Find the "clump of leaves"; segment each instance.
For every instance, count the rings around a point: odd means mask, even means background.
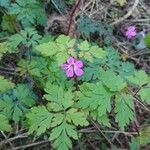
[[[37,45],[41,38],[41,37],[34,28],[25,28],[25,29],[20,31],[20,33],[15,34],[10,37],[9,40],[9,46],[14,49],[18,47],[16,46],[19,46],[19,44],[22,44],[26,46],[27,47],[33,47]]]
[[[27,27],[37,24],[45,25],[47,20],[46,13],[45,15],[44,8],[44,3],[41,2],[36,0],[16,0],[15,3],[11,4],[11,7],[9,7],[8,13],[12,15],[16,15],[17,16],[17,20],[21,22],[24,27]]]
[[[95,33],[99,35],[99,37],[103,40],[105,45],[110,45],[112,43],[113,39],[113,30],[111,26],[101,23],[95,23],[93,20],[86,16],[81,16],[78,23],[77,28],[80,33],[84,36],[89,37],[91,35],[95,34]]]
[[[24,117],[24,115],[28,110],[35,102],[36,98],[35,96],[27,85],[22,84],[18,84],[17,87],[10,91],[3,94],[0,99],[0,113],[5,115],[6,116],[11,120],[14,120],[16,122],[20,121],[20,119]]]
[[[92,119],[104,127],[111,128],[111,122],[113,122],[118,130],[125,130],[128,125],[135,120],[137,113],[135,113],[135,98],[145,105],[150,104],[149,94],[150,86],[150,77],[145,71],[137,70],[132,63],[123,61],[122,60],[117,50],[109,46],[112,41],[112,29],[109,25],[95,23],[89,18],[85,16],[81,16],[77,29],[84,36],[88,37],[95,34],[99,36],[107,47],[101,48],[96,43],[92,43],[87,40],[77,39],[62,35],[55,37],[46,34],[42,37],[33,26],[46,24],[46,15],[44,11],[44,2],[37,0],[17,0],[12,2],[1,0],[0,4],[7,13],[2,17],[2,29],[6,31],[0,34],[1,36],[5,35],[10,36],[6,41],[0,43],[0,59],[6,54],[12,52],[18,53],[18,58],[15,65],[15,72],[19,77],[10,76],[8,80],[5,76],[0,76],[0,107],[0,131],[10,131],[14,123],[26,128],[30,134],[40,137],[45,134],[52,143],[53,149],[64,150],[72,149],[73,145],[73,140],[79,140],[80,137],[79,130],[83,128],[89,127]],[[76,66],[83,69],[83,74],[80,78],[74,75],[70,78],[65,75],[65,71],[79,69]],[[65,1],[58,1],[50,1],[54,4],[58,11],[62,11],[65,6],[65,2],[72,4],[73,0]],[[141,143],[144,138],[147,143],[150,136],[141,130],[140,137],[134,138],[140,140],[141,145],[146,143]],[[62,65],[66,63],[71,56],[74,61],[67,63],[66,70],[64,70]],[[118,1],[122,6],[124,1]],[[12,78],[15,84],[11,82]],[[146,132],[150,130],[146,128]],[[74,63],[79,63],[75,66]],[[12,35],[9,33],[15,33]]]

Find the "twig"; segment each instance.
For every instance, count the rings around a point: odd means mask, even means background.
[[[145,108],[145,111],[146,109],[149,113],[150,112],[150,108],[149,110],[140,100],[137,96],[138,92],[134,93],[130,88],[129,90],[130,92],[134,98],[136,102],[137,102]]]
[[[31,147],[42,144],[50,142],[49,140],[43,140],[45,141],[41,141],[39,142],[33,143],[26,145],[17,147],[12,150],[19,150]]]
[[[5,141],[0,142],[0,146],[2,146],[4,144],[9,143],[17,139],[21,138],[25,138],[29,137],[25,134],[21,134],[23,135],[19,135],[8,139],[3,140]]]
[[[114,130],[110,131],[100,130],[104,133],[108,133],[117,134],[115,133],[119,134],[130,135],[138,135],[138,133],[136,132],[132,132],[118,131],[114,131],[116,130],[112,131]],[[83,129],[82,129],[78,132],[87,133],[92,133],[97,132],[97,130]]]
[[[113,145],[103,132],[101,130],[97,124],[91,119],[91,121],[93,124],[101,134],[106,140],[109,144],[112,148],[112,144]]]
[[[135,10],[139,3],[139,0],[135,0],[134,4],[133,5],[130,10],[129,10],[127,14],[126,14],[122,17],[121,17],[117,20],[115,22],[111,23],[111,25],[115,25],[120,23],[132,15],[133,11]]]
[[[81,1],[82,0],[78,0],[78,1],[73,8],[70,16],[69,24],[68,28],[67,35],[69,35],[72,23],[74,15],[77,9],[78,8]]]

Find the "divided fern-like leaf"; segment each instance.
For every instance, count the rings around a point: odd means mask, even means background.
[[[96,45],[92,46],[86,41],[84,41],[80,43],[78,47],[80,51],[79,53],[79,57],[82,57],[86,60],[93,63],[94,56],[96,58],[104,58],[105,57],[107,53],[101,48],[100,48]]]
[[[9,95],[8,97],[7,93],[3,95],[3,96],[0,101],[0,112],[1,112],[7,116],[10,120],[15,120],[13,121],[18,122],[22,116],[23,118],[24,116],[24,115],[34,103],[35,101],[36,96],[35,98],[35,96],[29,88],[29,87],[23,84],[18,85],[15,89],[12,90],[12,91]]]
[[[51,124],[51,123],[53,116],[46,108],[45,106],[40,106],[36,107],[31,108],[30,112],[26,115],[26,116],[28,120],[29,126],[30,124],[29,131],[30,135],[31,133],[36,132],[37,135],[42,135],[40,134],[45,133],[46,130],[50,128]]]
[[[9,7],[9,14],[17,15],[17,20],[21,22],[24,27],[31,26],[37,23],[43,25],[45,25],[47,20],[46,14],[44,10],[44,3],[34,0],[16,0],[15,3],[11,4],[11,7]]]
[[[73,47],[75,43],[75,39],[72,39],[68,36],[61,35],[54,41],[49,41],[51,42],[41,44],[36,47],[36,50],[42,54],[44,56],[48,56],[52,58],[52,56],[56,56],[55,57],[59,66],[66,62],[66,61],[70,56],[71,55],[76,57],[76,53],[74,52]]]
[[[118,122],[119,127],[123,130],[126,125],[130,123],[129,122],[133,120],[134,118],[134,106],[133,97],[131,95],[127,94],[123,94],[125,93],[118,95],[116,95],[115,102],[115,109],[116,117],[115,117],[117,122]]]
[[[1,121],[0,126],[0,131],[10,131],[11,129],[11,127],[8,121],[7,117],[1,114],[0,115],[0,123]]]
[[[20,31],[20,33],[15,34],[10,37],[9,40],[9,46],[13,48],[17,48],[18,45],[22,43],[23,44],[28,47],[33,47],[39,44],[37,43],[40,41],[41,37],[34,28],[25,28],[25,29]]]
[[[111,101],[110,101],[113,94],[106,89],[105,88],[101,82],[99,82],[95,84],[91,83],[85,83],[85,84],[81,86],[80,91],[81,89],[81,94],[77,106],[84,109],[86,108],[90,108],[90,110],[96,110],[98,111],[98,115],[101,116],[105,115],[108,111],[109,113],[111,109]]]
[[[107,71],[101,71],[100,75],[100,79],[107,88],[109,88],[110,91],[115,91],[113,92],[117,91],[120,91],[127,86],[126,82],[118,75],[116,75],[113,71],[109,70]]]
[[[144,85],[148,83],[148,75],[144,72],[146,71],[141,70],[139,71],[137,71],[133,74],[135,75],[128,76],[127,79],[129,83],[135,86],[140,86],[140,88],[143,84]]]
[[[11,82],[6,79],[2,76],[0,74],[0,85],[3,85],[1,86],[0,87],[0,92],[4,92],[8,90],[13,88],[14,87],[14,83]]]
[[[56,111],[64,110],[68,108],[73,105],[74,101],[73,102],[74,95],[71,91],[71,90],[66,91],[65,92],[63,88],[58,86],[59,85],[52,85],[52,84],[48,82],[46,85],[45,91],[49,94],[45,94],[44,96],[46,99],[47,100],[51,102],[51,107],[52,105],[51,109],[54,109]]]
[[[50,137],[51,140],[54,140],[53,146],[58,150],[68,150],[72,148],[72,142],[70,138],[72,137],[72,138],[76,140],[77,139],[78,139],[77,133],[74,126],[71,125],[65,122],[62,123],[62,124],[58,126],[53,129],[51,134]]]
[[[78,110],[74,108],[71,108],[71,109],[67,111],[66,118],[67,121],[71,123],[72,121],[75,126],[81,125],[79,126],[87,126],[88,124],[88,120],[87,122],[86,117],[84,113],[82,112],[78,112]]]

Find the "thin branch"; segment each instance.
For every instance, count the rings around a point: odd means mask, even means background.
[[[92,124],[95,126],[102,136],[103,136],[110,146],[114,145],[111,143],[111,142],[101,130],[97,124],[91,119]]]
[[[133,11],[135,10],[139,3],[139,0],[135,0],[134,4],[133,5],[130,9],[127,14],[126,14],[122,17],[121,17],[117,20],[115,22],[111,23],[111,25],[115,25],[120,23],[132,15]]]
[[[130,132],[120,131],[116,131],[114,130],[110,131],[100,130],[104,133],[106,133],[117,134],[115,133],[119,134],[130,135],[138,135],[138,133],[136,132]],[[93,133],[97,132],[97,130],[83,129],[82,129],[78,132],[87,133]]]
[[[74,6],[71,13],[69,23],[67,34],[68,35],[69,35],[72,23],[74,15],[80,4],[81,0],[78,0],[78,1]]]
[[[38,141],[40,142],[33,143],[26,145],[17,147],[12,150],[19,150],[31,147],[36,146],[42,144],[44,144],[50,142],[49,140],[45,140],[43,141]]]
[[[0,146],[4,144],[8,143],[20,138],[27,138],[28,137],[27,134],[21,134],[23,135],[19,135],[8,139],[3,140],[5,141],[0,142]]]

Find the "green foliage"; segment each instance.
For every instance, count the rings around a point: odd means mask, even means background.
[[[145,126],[147,127],[142,127],[139,131],[139,135],[135,137],[134,137],[131,139],[130,148],[132,150],[140,149],[140,147],[145,146],[145,145],[150,143],[150,126]]]
[[[81,93],[80,96],[79,101],[77,105],[80,108],[84,108],[82,109],[90,108],[88,109],[92,111],[97,110],[98,112],[97,116],[102,116],[106,114],[106,113],[111,111],[111,98],[113,94],[106,89],[101,82],[99,82],[95,84],[91,83],[89,83],[83,84],[80,88]]]
[[[0,123],[1,121],[0,126],[0,131],[7,131],[7,132],[11,130],[11,127],[8,121],[7,117],[1,114],[0,115]]]
[[[73,100],[74,96],[72,92],[71,91],[71,90],[66,91],[65,92],[63,88],[58,86],[59,85],[50,85],[52,84],[48,82],[46,85],[45,91],[49,94],[45,94],[44,96],[47,100],[51,102],[51,106],[50,108],[54,111],[59,111],[68,109],[69,107],[73,105],[74,101]]]
[[[11,3],[11,7],[9,7],[9,14],[14,15],[15,15],[17,16],[17,20],[21,22],[24,27],[31,26],[37,24],[45,25],[47,20],[46,15],[44,9],[44,5],[43,3],[36,0],[16,0],[16,2],[12,4]]]
[[[38,77],[42,77],[42,73],[45,71],[46,72],[47,63],[43,58],[37,57],[33,57],[35,58],[30,61],[30,60],[21,59],[18,63],[18,67],[17,71],[21,72],[20,73],[20,75],[24,75],[28,74],[32,76]]]
[[[120,6],[123,6],[126,2],[126,0],[114,0],[118,3],[119,3]]]
[[[113,32],[112,27],[106,24],[100,23],[99,24],[94,22],[93,20],[86,16],[81,16],[78,23],[77,28],[80,33],[87,37],[88,37],[93,34],[96,33],[98,34],[100,38],[104,40],[104,44],[109,45],[112,43],[113,39],[112,32]]]
[[[12,32],[10,33],[15,33],[16,31],[16,27],[17,29],[16,24],[16,16],[12,15],[4,15],[3,18],[2,22],[1,26],[2,24],[2,29],[5,31]]]
[[[138,93],[138,94],[143,102],[148,103],[146,104],[150,104],[150,91],[149,93],[150,89],[150,80],[149,78],[148,84],[141,88],[139,92]]]
[[[11,82],[7,80],[2,76],[0,74],[0,85],[3,85],[1,86],[0,87],[0,92],[4,92],[14,87],[14,84]]]
[[[70,38],[70,37],[62,35],[60,35],[56,40],[52,42],[53,41],[51,41],[47,43],[40,44],[40,45],[36,47],[37,51],[41,53],[44,56],[53,57],[55,54],[56,59],[58,63],[58,65],[60,65],[64,63],[70,55],[76,56],[75,52],[73,51],[73,47],[75,43],[75,40]]]
[[[58,150],[68,150],[72,148],[72,143],[70,138],[77,139],[78,139],[77,133],[74,126],[71,125],[65,122],[62,123],[62,124],[53,129],[50,138],[51,136],[50,140],[55,140],[53,144],[54,145],[54,149],[55,148]]]
[[[29,132],[30,134],[34,132],[35,130],[36,132],[37,133],[35,134],[40,135],[46,131],[46,129],[49,129],[51,124],[50,125],[53,116],[52,115],[44,106],[40,106],[36,107],[31,108],[30,112],[26,115],[26,116],[28,120],[29,126]]]
[[[54,6],[58,12],[62,13],[63,12],[65,13],[67,7],[65,3],[66,0],[48,0],[48,1],[51,1],[52,4],[54,5]],[[67,0],[68,1],[68,0]],[[69,1],[70,1],[70,0]],[[72,0],[71,1],[72,1]]]
[[[0,6],[5,7],[3,8],[8,8],[9,6],[9,2],[10,4],[9,0],[1,0],[0,2]]]
[[[118,75],[117,76],[114,72],[110,71],[102,71],[100,75],[100,79],[107,88],[109,88],[109,90],[115,92],[116,91],[120,91],[126,87],[127,86],[126,82],[124,82],[122,78]]]
[[[145,45],[148,47],[150,47],[150,33],[149,33],[145,36],[144,41]]]
[[[143,71],[137,71],[133,74],[135,75],[129,76],[127,78],[128,82],[132,84],[133,85],[138,86],[142,87],[140,86],[144,85],[148,83],[148,75]]]
[[[5,54],[10,51],[8,47],[8,43],[7,42],[4,42],[0,43],[0,61],[4,54]]]
[[[44,56],[50,57],[55,56],[58,63],[58,65],[60,65],[64,63],[70,55],[77,57],[77,55],[76,51],[74,51],[76,44],[76,40],[69,37],[67,36],[61,35],[54,41],[49,41],[51,42],[41,44],[36,47],[37,51],[41,53]],[[84,41],[79,44],[78,43],[78,48],[80,51],[78,55],[80,56],[78,57],[82,57],[86,60],[90,62],[93,62],[93,60],[95,57],[98,58],[102,58],[106,56],[106,52],[101,48],[100,48],[96,45],[92,46],[86,41]]]
[[[9,39],[9,46],[13,48],[18,48],[16,47],[20,45],[18,44],[22,44],[26,46],[27,47],[32,47],[36,46],[41,38],[41,37],[34,28],[25,28],[25,29],[20,31],[20,33],[12,35]]]
[[[128,125],[131,119],[132,121],[134,118],[134,106],[133,97],[131,95],[127,94],[119,94],[121,95],[116,95],[115,102],[115,106],[116,120],[118,123],[120,128],[123,130],[127,123]]]
[[[96,23],[86,16],[81,16],[77,25],[77,29],[86,40],[71,37],[63,35],[55,36],[49,35],[49,33],[43,34],[44,26],[46,22],[45,4],[51,2],[60,13],[65,12],[66,4],[72,5],[75,1],[73,0],[53,0],[49,1],[33,0],[25,0],[7,1],[1,0],[0,5],[4,11],[1,16],[1,30],[0,37],[2,42],[0,44],[0,53],[1,65],[5,64],[6,68],[2,69],[4,76],[0,76],[0,119],[1,123],[0,128],[1,131],[10,131],[14,124],[20,127],[25,127],[28,133],[36,136],[41,139],[47,135],[52,142],[53,148],[59,150],[66,150],[73,149],[73,140],[81,140],[78,138],[85,134],[78,133],[79,129],[93,127],[90,123],[91,119],[95,121],[103,129],[109,130],[113,124],[118,123],[118,130],[126,130],[126,126],[135,120],[137,114],[133,108],[136,108],[134,100],[136,98],[144,104],[150,104],[150,77],[142,70],[137,71],[133,64],[127,61],[121,56],[117,50],[112,47],[108,47],[113,40],[112,33],[113,31],[111,26],[100,23]],[[75,60],[80,60],[84,63],[82,68],[84,72],[82,76],[69,78],[66,76],[65,71],[62,67],[69,57],[74,57]],[[150,130],[148,128],[140,131],[140,135],[136,137],[132,140],[133,146],[148,144],[149,134],[144,134]],[[101,44],[108,46],[101,48],[95,43],[89,42],[91,34],[96,41],[95,37],[100,37]],[[10,69],[7,70],[7,66],[15,68],[15,73]],[[146,35],[145,42],[148,46],[149,39]],[[117,1],[123,6],[124,1]],[[74,66],[68,63],[69,68]],[[6,54],[10,54],[7,59]],[[78,68],[74,67],[73,71]],[[5,75],[9,80],[4,77]]]
[[[102,57],[106,56],[106,52],[102,50],[104,49],[98,47],[97,45],[92,46],[87,42],[89,41],[83,41],[78,47],[81,52],[79,53],[79,57],[82,57],[86,60],[92,63],[94,58],[94,57],[99,58],[104,58]]]
[[[80,111],[76,108],[73,108],[74,104],[74,95],[71,91],[71,90],[66,91],[60,86],[52,84],[48,81],[45,88],[45,90],[47,94],[43,95],[48,102],[46,107],[44,106],[33,107],[29,113],[27,114],[28,122],[30,126],[29,133],[37,132],[35,134],[39,135],[46,132],[47,129],[53,128],[50,135],[50,139],[54,141],[53,146],[58,149],[62,150],[66,150],[72,147],[72,143],[70,138],[76,139],[78,138],[77,133],[75,129],[76,126],[86,126],[88,125],[88,121],[86,119],[84,112]]]
[[[10,95],[9,93],[4,94],[0,100],[0,112],[6,115],[10,120],[15,120],[13,121],[18,122],[23,116],[24,118],[24,113],[26,113],[30,107],[34,104],[35,100],[35,96],[33,95],[32,91],[30,91],[29,87],[23,84],[21,84],[19,85],[10,92]]]

